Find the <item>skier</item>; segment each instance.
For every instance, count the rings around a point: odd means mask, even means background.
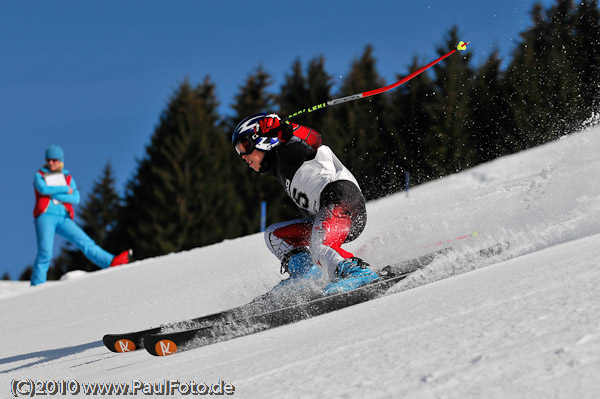
[[[36,172],[34,179],[35,199],[34,213],[38,252],[33,268],[31,279],[32,287],[46,282],[48,269],[52,256],[55,232],[57,233],[79,248],[88,259],[101,268],[106,268],[128,263],[131,250],[125,251],[115,257],[100,247],[73,221],[74,215],[73,204],[78,204],[80,200],[80,195],[75,182],[68,170],[64,169],[64,153],[61,147],[57,145],[51,145],[45,150],[46,164]]]
[[[306,218],[273,224],[265,230],[266,247],[281,261],[281,273],[287,272],[290,276],[275,287],[274,291],[293,283],[325,279],[328,283],[324,288],[324,294],[348,291],[378,279],[378,275],[370,269],[368,264],[342,248],[342,244],[356,239],[362,232],[366,223],[365,201],[354,176],[338,159],[329,147],[322,144],[321,135],[312,128],[282,121],[277,114],[259,113],[243,119],[236,127],[232,135],[232,143],[235,149],[250,168],[262,174],[268,173],[275,176]]]

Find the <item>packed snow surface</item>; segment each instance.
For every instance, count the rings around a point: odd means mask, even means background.
[[[413,258],[444,247],[454,249],[392,289],[392,295],[302,322],[162,358],[153,357],[144,351],[117,355],[107,350],[101,342],[103,334],[136,330],[219,311],[245,303],[269,289],[281,279],[278,261],[267,251],[260,233],[211,246],[141,261],[111,270],[69,274],[65,280],[33,288],[22,282],[0,282],[0,398],[12,397],[16,388],[26,391],[30,380],[52,390],[52,381],[68,384],[112,383],[137,384],[139,397],[151,395],[138,389],[195,382],[195,394],[204,384],[217,390],[225,384],[234,398],[600,398],[600,128],[592,128],[548,144],[477,167],[368,204],[369,221],[364,234],[346,247],[376,267]],[[509,243],[509,249],[492,258],[465,261],[465,256],[496,243]],[[165,397],[187,397],[178,388]],[[75,397],[89,397],[81,388]]]

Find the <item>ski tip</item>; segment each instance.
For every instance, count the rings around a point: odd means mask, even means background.
[[[138,349],[135,342],[129,339],[121,338],[123,339],[118,339],[110,334],[103,337],[103,342],[107,348],[113,352],[118,353],[124,353],[134,351]]]
[[[134,351],[137,349],[136,345],[132,340],[126,339],[120,339],[115,342],[114,347],[116,351],[116,352],[123,353]]]
[[[458,51],[462,51],[466,50],[467,46],[470,43],[468,42],[460,41],[457,46],[456,48]]]
[[[176,353],[178,349],[176,344],[172,341],[168,339],[161,339],[154,344],[154,351],[148,351],[152,354],[156,356],[167,356]]]

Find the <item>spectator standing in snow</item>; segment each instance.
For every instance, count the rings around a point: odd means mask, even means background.
[[[45,152],[46,164],[36,172],[34,179],[35,199],[34,213],[38,252],[33,268],[31,279],[32,287],[46,282],[49,265],[52,258],[55,234],[58,234],[76,246],[92,262],[101,268],[106,268],[128,263],[130,251],[125,251],[115,257],[100,247],[74,222],[74,212],[73,205],[80,203],[80,195],[74,179],[68,170],[64,169],[64,153],[61,147],[57,145],[50,145]]]

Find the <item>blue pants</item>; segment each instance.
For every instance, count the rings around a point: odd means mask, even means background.
[[[114,256],[100,247],[71,219],[66,215],[56,215],[45,213],[35,219],[38,253],[33,268],[31,279],[31,285],[37,285],[46,282],[48,269],[52,258],[55,232],[70,242],[83,252],[84,256],[99,267],[104,268],[109,267]]]

